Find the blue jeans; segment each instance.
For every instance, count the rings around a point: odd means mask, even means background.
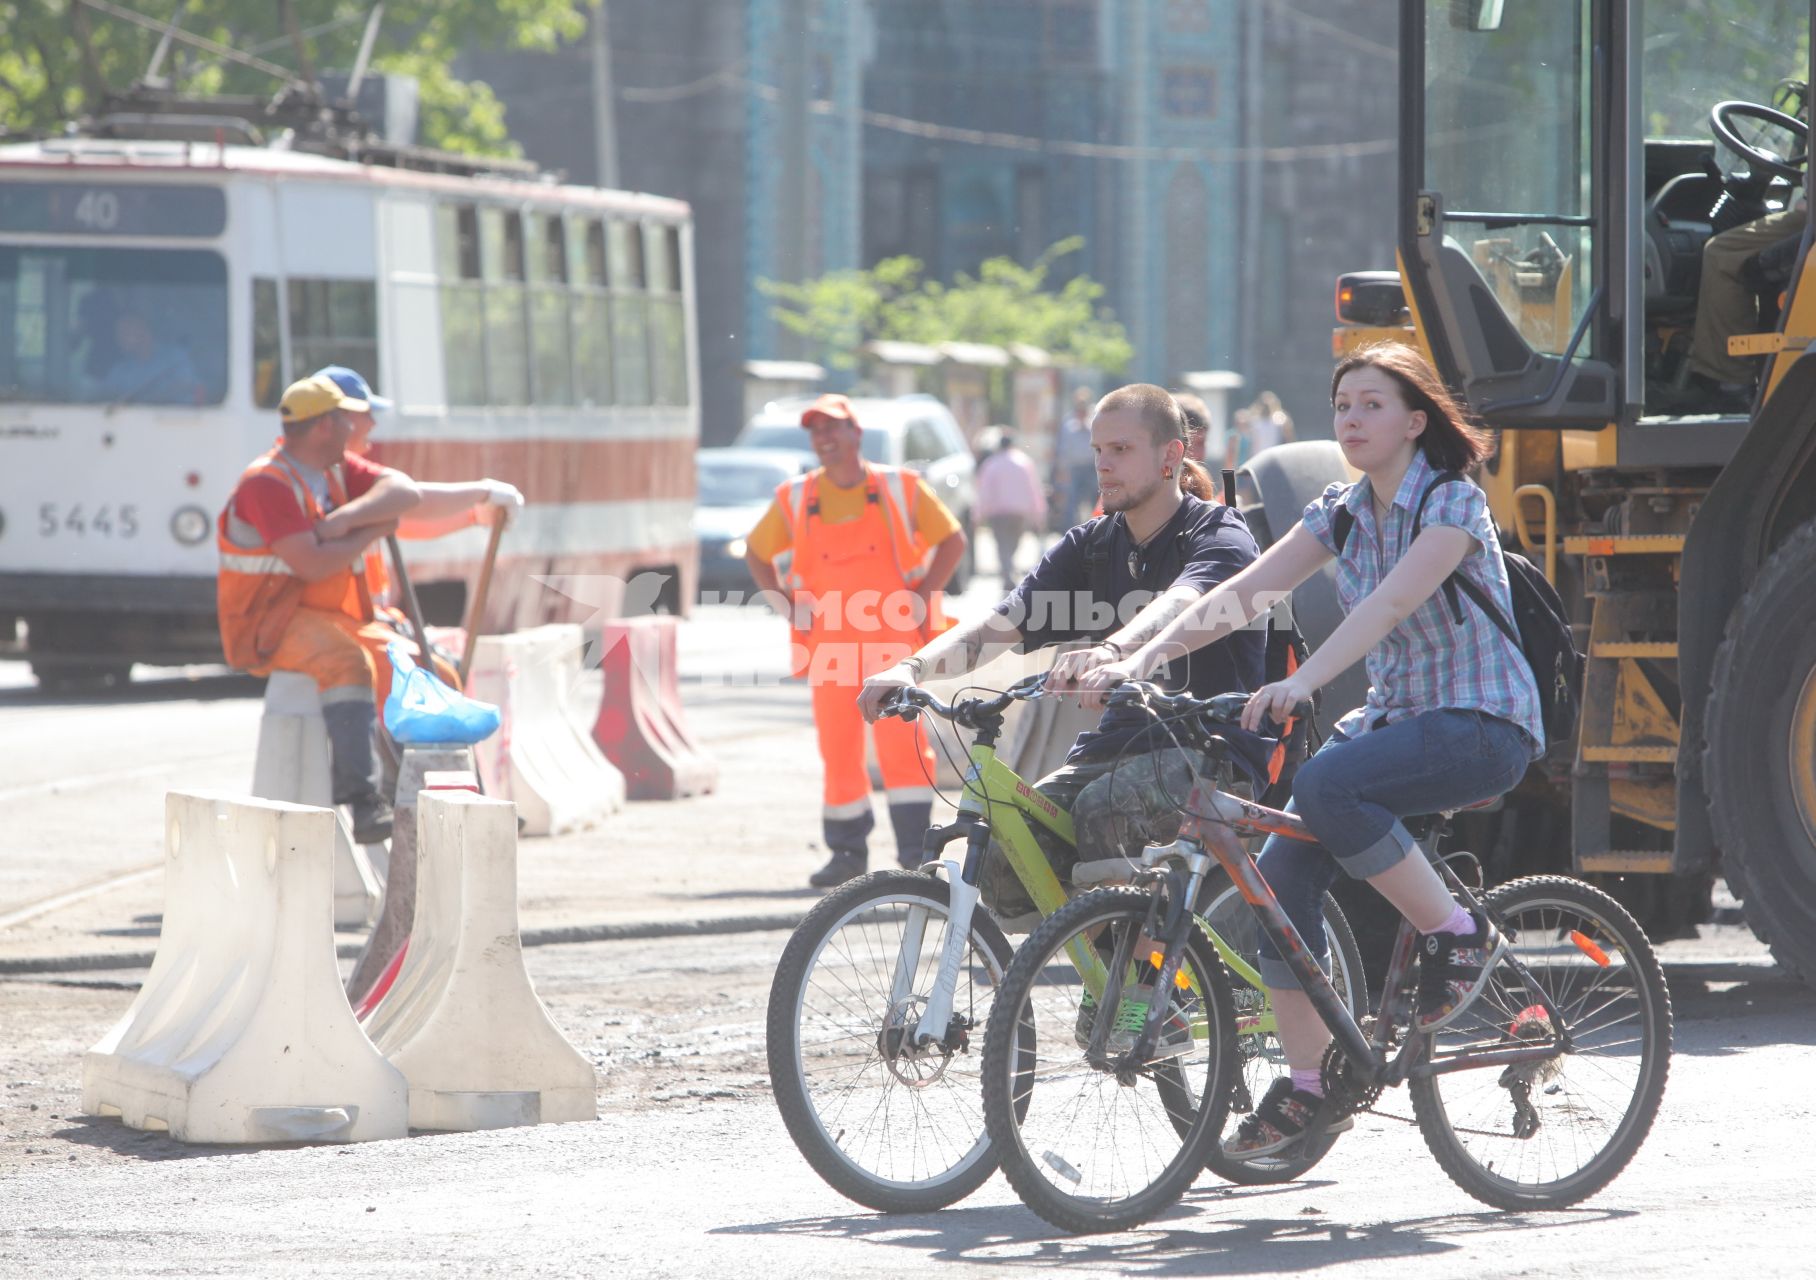
[[[1334,732],[1319,751],[1298,769],[1288,810],[1301,816],[1319,844],[1270,836],[1257,862],[1284,911],[1321,965],[1328,969],[1328,942],[1323,929],[1322,902],[1340,870],[1356,879],[1379,875],[1416,851],[1416,842],[1399,819],[1459,807],[1503,795],[1519,782],[1532,758],[1529,741],[1514,723],[1479,711],[1443,709],[1422,713],[1349,738]],[[1265,934],[1261,939],[1259,973],[1268,987],[1296,989],[1301,985]]]

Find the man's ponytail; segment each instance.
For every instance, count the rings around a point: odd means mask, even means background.
[[[1188,458],[1181,461],[1180,486],[1184,493],[1207,502],[1216,502],[1215,487],[1209,473],[1203,465],[1196,461]]]

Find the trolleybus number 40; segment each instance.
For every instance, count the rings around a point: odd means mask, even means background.
[[[131,538],[136,536],[140,529],[136,504],[103,505],[93,509],[92,514],[79,503],[62,510],[56,503],[43,503],[39,509],[38,529],[42,537],[73,536],[85,537],[91,535],[110,538]]]

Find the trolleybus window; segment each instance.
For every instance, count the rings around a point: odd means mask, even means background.
[[[0,247],[0,400],[56,403],[219,404],[225,397],[228,370],[226,264],[216,252],[194,250],[31,247]]]
[[[290,277],[287,287],[290,328],[291,368],[305,374],[332,363],[359,370],[375,387],[384,385],[378,357],[375,283],[368,281],[327,280]]]
[[[488,403],[518,407],[529,403],[529,361],[525,319],[524,260],[521,215],[494,207],[480,210],[480,237],[485,285],[483,302]]]
[[[570,224],[579,252],[580,269],[571,307],[575,338],[576,388],[580,404],[603,407],[612,403],[612,355],[606,247],[603,224],[596,220],[576,220]]]
[[[682,291],[679,228],[653,224],[645,227],[650,292],[648,315],[655,398],[659,404],[684,405],[688,399],[685,320]]]
[[[567,286],[568,277],[565,224],[559,216],[537,214],[531,218],[532,338],[534,353],[534,397],[538,404],[564,406],[573,404],[572,363]]]
[[[650,403],[648,356],[649,351],[643,290],[645,286],[643,243],[638,224],[618,221],[608,223],[607,243],[612,297],[611,310],[616,402],[623,405],[646,405]]]
[[[441,282],[439,294],[447,401],[453,406],[475,406],[487,403],[480,260],[477,211],[471,206],[442,206],[437,209],[438,269]]]
[[[281,333],[277,282],[269,278],[255,278],[252,282],[252,387],[254,404],[259,408],[274,409],[279,405],[282,392],[286,385],[281,356]]]

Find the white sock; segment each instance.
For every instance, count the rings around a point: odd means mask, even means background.
[[[1456,936],[1466,936],[1474,933],[1476,928],[1473,916],[1461,903],[1454,905],[1451,916],[1432,933],[1447,933]]]

